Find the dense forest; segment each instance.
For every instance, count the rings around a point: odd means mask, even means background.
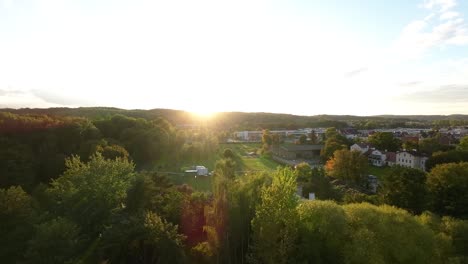
[[[448,122],[454,124],[466,124],[466,118],[435,117],[428,119],[413,117],[305,117],[260,113],[225,113],[208,125],[186,112],[171,110],[125,110],[110,108],[9,109],[0,113],[0,234],[3,242],[0,248],[1,263],[468,263],[468,163],[465,159],[468,148],[468,138],[460,142],[455,149],[434,152],[428,173],[414,169],[395,167],[384,177],[377,193],[368,193],[364,176],[368,163],[359,155],[346,149],[351,143],[332,128],[327,131],[323,155],[325,167],[313,168],[304,163],[294,167],[280,167],[274,172],[238,172],[239,155],[228,149],[218,149],[230,131],[241,128],[250,129],[297,126],[345,127],[354,122],[356,127],[371,122],[387,126],[416,124],[429,127]],[[223,153],[213,169],[210,192],[201,192],[186,184],[175,184],[162,171],[180,171],[181,167],[208,159],[215,153]],[[305,193],[315,192],[317,199],[313,201],[302,199],[297,186]],[[204,124],[193,128],[178,128],[182,124]]]
[[[356,128],[361,129],[409,127],[429,128],[433,126],[447,126],[468,125],[468,115],[452,115],[444,116],[440,115],[420,116],[416,115],[400,116],[393,115],[373,116],[326,115],[306,116],[302,116],[287,114],[263,113],[225,112],[218,113],[209,119],[208,121],[193,114],[182,110],[163,109],[141,110],[129,110],[105,107],[82,107],[78,108],[16,109],[0,109],[0,112],[9,112],[15,114],[42,114],[54,116],[69,117],[84,117],[92,120],[109,118],[115,115],[119,114],[135,118],[142,118],[147,120],[151,120],[160,117],[164,118],[174,125],[187,124],[208,126],[214,129],[229,130],[288,129],[294,129],[306,127],[331,127],[342,128],[351,125]]]

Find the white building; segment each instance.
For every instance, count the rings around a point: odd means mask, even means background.
[[[351,152],[352,151],[358,151],[364,154],[365,153],[372,147],[368,144],[362,143],[356,143],[354,144],[350,147]]]
[[[402,152],[397,152],[396,157],[396,164],[401,166],[418,169],[425,171],[425,165],[428,158],[414,151],[400,151]]]
[[[381,167],[386,165],[386,156],[384,152],[377,150],[373,150],[368,157],[369,162],[373,165],[379,167]]]

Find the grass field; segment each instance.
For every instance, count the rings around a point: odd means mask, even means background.
[[[372,175],[377,176],[377,178],[381,179],[381,178],[389,173],[391,169],[390,167],[377,167],[369,165],[369,167],[368,174]]]
[[[237,171],[274,171],[280,164],[269,158],[261,155],[253,156],[246,155],[252,152],[257,153],[261,147],[260,143],[227,143],[225,144],[220,144],[218,152],[199,164],[207,167],[211,172],[214,168],[217,160],[221,159],[223,151],[228,148],[232,150],[238,157],[237,162],[238,164]],[[196,177],[179,174],[175,174],[167,176],[176,184],[189,184],[194,190],[201,191],[211,191],[211,176],[200,176]]]

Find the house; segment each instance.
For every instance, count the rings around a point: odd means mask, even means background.
[[[379,167],[385,166],[386,164],[386,157],[385,153],[379,150],[372,150],[372,151],[368,157],[369,162],[373,165]]]
[[[365,153],[370,149],[373,147],[370,144],[366,143],[354,143],[350,148],[351,151],[356,150],[354,151],[358,151],[364,154]]]
[[[415,151],[402,151],[396,153],[396,164],[401,166],[418,169],[425,171],[425,167],[426,161],[429,159],[426,156]]]
[[[387,152],[385,153],[386,157],[385,162],[386,160],[386,165],[391,167],[395,165],[396,163],[396,152]]]

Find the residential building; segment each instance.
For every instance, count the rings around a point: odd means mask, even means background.
[[[354,143],[350,148],[351,151],[358,151],[364,154],[365,153],[371,149],[371,145],[367,143]]]
[[[396,153],[396,164],[402,166],[407,167],[424,170],[425,172],[425,165],[428,158],[424,155],[416,152],[417,151],[402,151]]]
[[[385,166],[386,164],[386,157],[385,153],[379,150],[373,150],[368,157],[369,162],[373,165],[379,167]]]

